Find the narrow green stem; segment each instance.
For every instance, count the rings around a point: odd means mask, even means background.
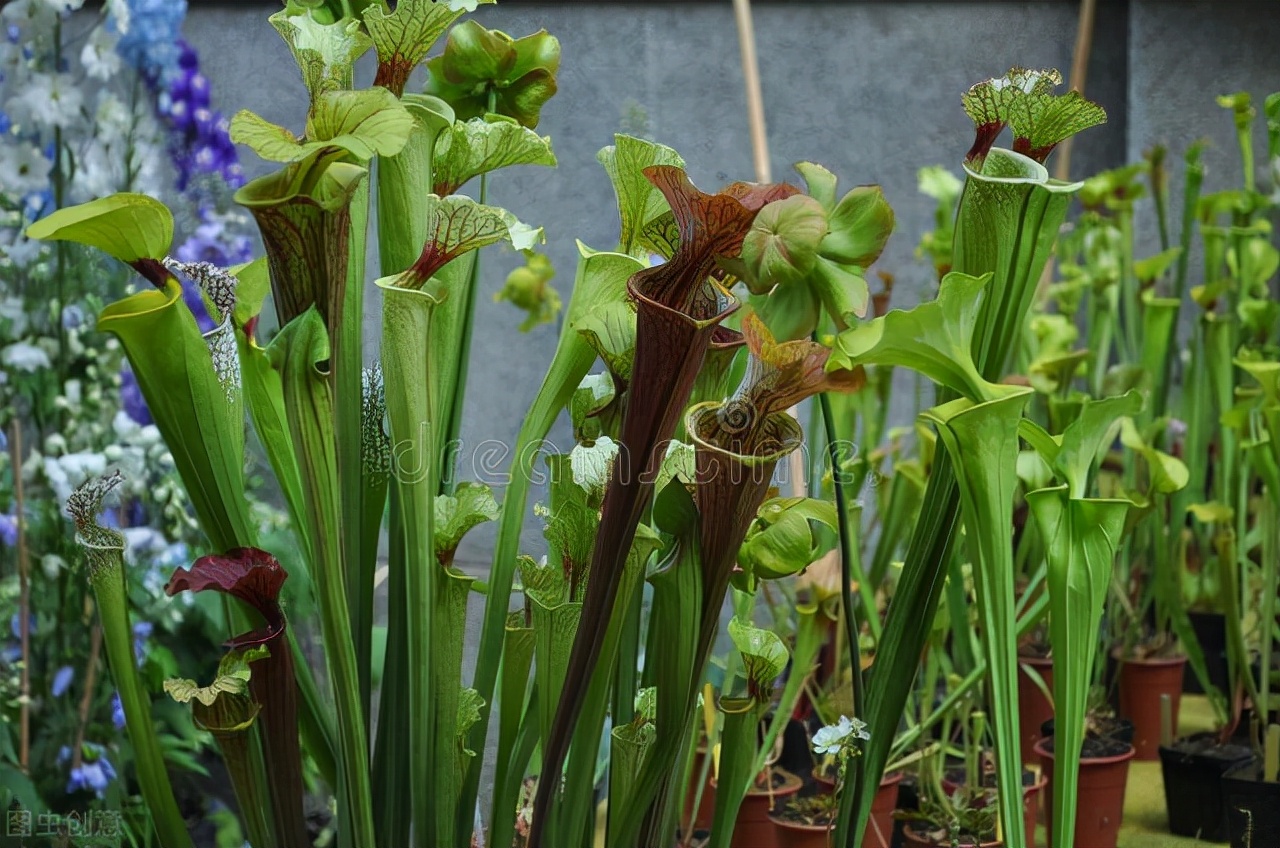
[[[102,624],[105,651],[125,714],[126,726],[134,754],[134,763],[139,784],[162,848],[191,848],[192,842],[172,791],[157,734],[151,716],[151,703],[137,674],[133,649],[133,637],[126,604],[127,593],[123,565],[118,554],[116,563],[95,570],[91,578]]]
[[[841,596],[844,613],[845,635],[850,657],[855,718],[861,719],[865,711],[865,695],[859,636],[861,629],[860,605],[854,600],[852,585],[856,573],[860,587],[865,592],[866,577],[861,574],[855,538],[857,533],[851,525],[851,516],[841,468],[841,452],[839,443],[835,436],[834,420],[828,395],[824,392],[818,396],[826,437],[826,447],[831,467],[838,519],[841,560]],[[853,760],[855,785],[861,785],[865,773],[864,758],[860,756]],[[866,612],[871,616],[876,615],[873,598]]]

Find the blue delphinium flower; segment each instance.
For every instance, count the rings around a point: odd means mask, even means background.
[[[21,637],[21,620],[18,613],[14,613],[11,618],[10,623],[10,631],[13,637],[16,639]],[[37,631],[37,620],[34,613],[29,613],[28,622],[28,628],[29,634],[34,635]]]
[[[135,658],[138,665],[142,664],[146,654],[147,642],[152,634],[153,630],[153,623],[146,621],[138,621],[133,626],[133,639]]]
[[[229,120],[211,106],[210,82],[199,70],[198,54],[190,44],[180,39],[176,43],[179,53],[178,70],[169,76],[167,87],[158,93],[158,111],[168,121],[173,134],[170,146],[171,157],[178,172],[177,185],[180,191],[186,191],[193,180],[208,175],[215,175],[232,188],[238,188],[244,181],[236,147],[229,137]]]
[[[117,730],[125,728],[126,720],[121,700],[118,691],[112,694],[111,705],[111,716],[113,725]]]
[[[71,330],[76,329],[82,326],[86,323],[86,318],[84,310],[79,304],[69,304],[62,310],[62,324],[64,329]]]
[[[127,364],[121,368],[121,401],[122,407],[128,417],[142,427],[153,423],[153,419],[146,404],[136,377]]]
[[[118,776],[112,764],[107,758],[105,748],[97,743],[85,742],[81,749],[81,765],[71,769],[66,791],[69,795],[79,791],[91,791],[99,798],[103,797],[108,784]],[[62,746],[58,758],[58,765],[65,765],[72,761],[72,751],[68,746]]]
[[[180,54],[177,43],[187,8],[186,0],[128,0],[129,18],[127,32],[122,33],[117,46],[119,54],[150,81],[158,81],[178,71]]]
[[[74,669],[70,666],[61,666],[55,673],[51,685],[51,694],[55,697],[60,698],[67,690],[70,686],[74,678]]]
[[[253,248],[251,240],[246,235],[229,232],[225,224],[206,208],[200,212],[202,222],[185,242],[177,248],[175,255],[180,261],[188,263],[207,262],[221,268],[225,268],[248,261],[252,258]]]
[[[18,524],[16,512],[12,511],[5,513],[0,513],[0,543],[7,547],[16,547],[18,538]],[[0,450],[6,449],[0,446]]]

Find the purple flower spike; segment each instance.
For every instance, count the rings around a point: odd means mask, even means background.
[[[154,420],[150,413],[135,376],[131,369],[126,364],[121,370],[121,401],[122,407],[128,417],[140,426],[146,426],[152,424]]]

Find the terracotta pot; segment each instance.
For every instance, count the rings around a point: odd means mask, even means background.
[[[1119,713],[1130,718],[1134,725],[1135,733],[1133,742],[1137,760],[1152,761],[1159,759],[1161,727],[1161,696],[1168,694],[1171,700],[1172,712],[1172,731],[1176,735],[1186,656],[1167,658],[1121,659],[1119,677]]]
[[[829,842],[832,825],[805,824],[797,822],[788,821],[774,816],[769,816],[776,831],[775,836],[776,844],[782,848],[830,848]]]
[[[1021,755],[1023,763],[1037,763],[1035,745],[1042,737],[1041,728],[1045,721],[1053,717],[1054,713],[1050,699],[1044,694],[1036,683],[1020,666],[1028,665],[1039,674],[1051,691],[1053,686],[1052,665],[1052,658],[1019,656],[1018,688],[1019,717],[1021,732]]]
[[[770,791],[752,786],[743,800],[735,823],[734,832],[730,842],[730,848],[787,848],[778,839],[779,832],[771,820],[770,815],[775,809],[780,810],[785,806],[789,797],[796,794],[803,787],[803,781],[795,775],[782,769],[774,768],[772,773],[782,779],[782,784]]]
[[[899,785],[904,777],[904,772],[892,772],[883,776],[873,800],[868,822],[864,835],[861,848],[891,848],[895,826],[893,815],[898,806]],[[834,788],[834,780],[826,776],[814,774],[814,779],[823,790],[830,793]]]
[[[904,838],[907,845],[928,846],[928,848],[952,848],[953,843],[949,841],[936,841],[918,832],[915,824],[908,824],[904,829]],[[967,839],[959,842],[960,848],[1003,848],[1003,842],[996,840],[987,842],[977,843]]]
[[[697,794],[698,785],[697,781],[707,754],[705,748],[700,747],[695,751],[689,786],[681,812],[680,827],[684,828],[693,815],[692,830],[704,830],[710,827],[714,805],[713,768],[708,767],[706,780],[703,785],[700,802],[694,817],[692,808]]]
[[[1076,789],[1077,800],[1074,848],[1116,848],[1123,813],[1125,789],[1129,770],[1129,761],[1134,758],[1135,750],[1131,744],[1123,754],[1107,757],[1081,759]],[[1047,740],[1043,739],[1035,746],[1040,759],[1042,772],[1047,778],[1047,786],[1044,795],[1045,821],[1051,824],[1053,813],[1053,753],[1047,749]],[[1053,848],[1051,831],[1046,838],[1047,848]]]
[[[1047,783],[1046,779],[1042,777],[1035,779],[1030,785],[1024,782],[1029,776],[1034,778],[1034,773],[1029,770],[1025,770],[1023,776],[1024,780],[1023,791],[1024,825],[1027,848],[1036,848],[1035,831],[1038,815],[1041,795]],[[944,776],[942,780],[943,789],[950,795],[963,784],[963,780],[958,782]],[[975,799],[975,807],[984,807],[988,802],[986,798]]]

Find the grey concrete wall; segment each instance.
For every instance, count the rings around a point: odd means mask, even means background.
[[[932,202],[915,193],[917,168],[948,163],[956,169],[973,136],[958,99],[968,85],[1016,64],[1069,70],[1078,4],[1054,2],[763,3],[754,9],[774,177],[795,179],[791,164],[804,158],[825,164],[847,185],[880,183],[898,214],[898,229],[879,265],[899,278],[894,304],[908,307],[931,289],[930,269],[911,255],[919,234],[931,225]],[[518,36],[544,27],[561,38],[563,55],[559,94],[547,105],[539,131],[552,137],[561,167],[504,171],[491,181],[491,200],[545,229],[562,292],[572,281],[576,237],[597,248],[610,248],[618,234],[609,183],[593,157],[616,131],[638,129],[684,154],[694,182],[707,189],[753,175],[736,30],[730,3],[521,3],[481,7],[478,20]],[[1107,108],[1110,123],[1080,136],[1073,157],[1073,177],[1120,165],[1157,140],[1167,141],[1177,156],[1192,137],[1212,136],[1209,186],[1225,181],[1235,153],[1230,118],[1213,103],[1213,94],[1247,88],[1259,96],[1280,85],[1280,17],[1273,2],[1133,2],[1101,3],[1088,78],[1088,94]],[[216,105],[228,113],[247,107],[278,123],[300,130],[305,114],[304,90],[284,45],[264,19],[278,4],[192,5],[186,29],[213,84]],[[552,325],[519,334],[520,315],[490,299],[518,257],[490,248],[485,254],[464,432],[468,444],[511,443],[552,354],[558,329]],[[370,288],[366,321],[370,357],[376,355],[378,297]],[[462,559],[483,562],[488,540],[482,534],[461,552]],[[270,169],[246,152],[245,167],[253,175]],[[366,62],[357,82],[369,83],[373,67]],[[567,429],[552,435],[568,447]]]

